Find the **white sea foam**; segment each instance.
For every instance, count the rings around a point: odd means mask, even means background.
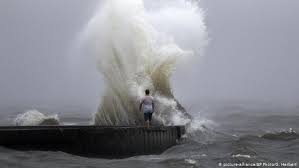
[[[239,154],[235,154],[237,155],[232,155],[233,158],[241,158],[239,157],[246,158],[251,158],[251,156],[249,155]]]
[[[17,126],[29,126],[46,125],[59,125],[59,120],[58,115],[55,115],[47,116],[40,112],[36,110],[29,110],[24,113],[17,115],[17,116],[14,121],[14,124]]]
[[[185,159],[185,163],[186,162],[190,164],[196,164],[196,161],[192,159]]]

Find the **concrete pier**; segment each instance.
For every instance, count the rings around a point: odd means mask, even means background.
[[[11,127],[0,127],[0,145],[3,146],[19,150],[41,150],[62,151],[77,155],[91,157],[116,158],[130,157],[129,156],[149,154],[157,154],[161,153],[170,147],[176,144],[176,142],[185,132],[184,126],[154,127],[148,129],[144,127],[125,127],[113,126],[109,127],[101,126],[13,126]]]

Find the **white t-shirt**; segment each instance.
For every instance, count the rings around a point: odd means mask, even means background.
[[[153,104],[154,98],[151,96],[144,96],[141,100],[142,108],[144,113],[153,112]]]

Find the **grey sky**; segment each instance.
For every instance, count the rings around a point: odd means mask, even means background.
[[[82,28],[93,12],[96,1],[92,1],[72,0],[60,1],[62,0],[28,0],[24,1],[14,0],[2,0],[0,3],[0,71],[1,80],[0,89],[1,96],[0,98],[2,107],[8,106],[12,107],[17,105],[32,107],[41,106],[64,105],[70,105],[75,104],[79,106],[82,99],[89,97],[92,90],[88,90],[88,84],[84,85],[87,81],[83,78],[79,81],[74,81],[70,78],[68,65],[69,59],[68,53],[77,33],[82,30]],[[88,104],[88,100],[81,104]]]
[[[202,4],[207,14],[206,21],[211,41],[208,47],[207,52],[199,67],[193,71],[197,78],[192,84],[190,83],[182,90],[189,90],[188,88],[197,88],[198,97],[202,100],[213,99],[229,99],[262,102],[269,102],[288,105],[298,104],[299,98],[299,81],[297,77],[299,70],[298,62],[299,60],[299,50],[298,46],[299,38],[299,25],[297,21],[299,10],[299,1],[267,0],[262,1],[256,0],[204,0]],[[195,76],[189,76],[191,80]]]
[[[186,103],[208,100],[238,99],[294,105],[298,104],[299,98],[299,80],[297,76],[299,69],[298,63],[299,59],[299,25],[298,21],[299,7],[299,1],[293,0],[286,1],[282,0],[201,0],[202,6],[206,11],[206,21],[211,40],[204,58],[198,63],[188,69],[182,69],[178,71],[173,79],[176,94]],[[83,64],[77,72],[70,67],[71,58],[70,51],[76,37],[91,16],[97,2],[96,0],[28,0],[24,1],[16,0],[0,0],[0,109],[4,110],[11,107],[32,108],[42,106],[72,106],[96,108],[101,89],[103,84],[94,69]]]

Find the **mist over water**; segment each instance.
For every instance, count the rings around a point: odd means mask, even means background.
[[[94,124],[99,125],[139,125],[143,123],[143,115],[138,109],[139,101],[144,94],[144,89],[150,89],[151,93],[155,99],[155,111],[154,116],[155,122],[166,125],[183,124],[189,123],[191,118],[175,97],[171,86],[170,79],[178,63],[196,56],[200,54],[199,50],[203,49],[206,44],[206,29],[203,19],[203,12],[193,3],[180,0],[175,4],[171,3],[167,4],[162,3],[158,9],[153,8],[146,9],[142,0],[134,0],[125,2],[121,0],[113,0],[102,3],[82,34],[82,44],[88,47],[97,58],[97,64],[98,69],[105,81],[106,89],[94,118]],[[177,30],[181,27],[173,14],[177,13],[181,15],[180,18],[188,18],[187,21],[178,22],[185,27],[189,27],[194,35],[192,38],[182,36],[186,30],[182,29],[177,34],[170,30]],[[195,49],[194,45],[186,47],[188,43],[184,43],[187,38],[191,39],[196,38],[198,42]],[[183,47],[175,40],[180,40]]]

